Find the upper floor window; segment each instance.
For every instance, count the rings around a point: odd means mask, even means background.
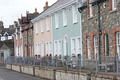
[[[50,20],[49,19],[51,18],[47,17],[46,18],[46,30],[49,31],[49,29],[50,23],[49,25]]]
[[[38,25],[36,21],[35,26],[35,31],[37,35],[38,33]]]
[[[92,3],[91,5],[89,0],[89,17],[93,17],[93,12]]]
[[[59,28],[59,18],[58,13],[55,13],[55,28]]]
[[[117,0],[112,0],[112,10],[116,10],[117,6]]]
[[[66,9],[63,9],[63,26],[66,26],[67,24],[67,13]]]
[[[72,11],[73,23],[77,23],[77,6],[76,5],[72,5]]]
[[[41,32],[44,32],[44,26],[43,23],[44,25],[43,20],[42,18],[40,22],[41,24]]]

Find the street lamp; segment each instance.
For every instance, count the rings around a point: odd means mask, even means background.
[[[101,56],[101,36],[102,32],[101,31],[100,18],[100,3],[102,3],[108,0],[90,0],[90,4],[92,4],[92,6],[97,5],[98,11],[98,39],[99,37],[98,41],[99,40],[98,44],[99,50],[98,48],[99,54],[99,62],[101,65],[101,59],[102,61]],[[83,9],[87,7],[86,3],[85,5],[86,1],[81,8],[80,6],[78,9],[78,11],[81,13]]]

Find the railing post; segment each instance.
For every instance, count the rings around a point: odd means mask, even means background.
[[[97,52],[95,57],[96,65],[96,75],[98,72],[98,65],[97,56]]]
[[[56,54],[55,59],[55,67],[57,67],[58,62],[58,58]]]
[[[49,62],[48,57],[50,56],[47,56],[47,65],[49,68]]]
[[[66,57],[66,61],[67,71],[68,69],[68,54]]]
[[[41,64],[42,57],[40,57],[40,67],[42,63]]]
[[[23,57],[24,63],[25,66],[25,57]]]

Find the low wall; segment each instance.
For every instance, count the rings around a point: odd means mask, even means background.
[[[30,74],[30,75],[34,75],[34,67],[32,66],[27,66],[23,65],[22,67],[21,65],[21,73]]]
[[[21,66],[19,65],[10,65],[12,66],[11,69],[15,71],[20,72],[20,70]]]
[[[54,69],[50,68],[52,69],[48,68],[39,67],[35,67],[35,76],[38,76],[39,77],[48,79],[53,80],[54,78]]]
[[[47,79],[52,80],[120,80],[120,77],[112,76],[114,75],[99,74],[90,74],[81,72],[81,73],[78,71],[73,71],[61,70],[52,68],[42,67],[29,66],[21,65],[7,64],[6,63],[6,67],[4,68],[9,69],[23,73],[32,75]]]
[[[11,64],[7,64],[5,68],[8,69],[12,69],[12,65]]]
[[[86,73],[79,74],[79,72],[67,71],[61,70],[57,70],[56,73],[56,80],[87,80],[87,76]]]
[[[90,75],[86,73],[82,73],[75,71],[69,71],[61,70],[57,70],[56,73],[56,80],[116,80],[120,80],[120,79],[116,79],[118,78],[116,76],[101,74],[90,74]]]

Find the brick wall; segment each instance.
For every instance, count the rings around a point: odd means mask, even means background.
[[[100,15],[101,24],[100,22],[101,26],[101,29],[102,33],[101,38],[102,44],[101,42],[102,46],[102,49],[101,47],[102,54],[105,54],[105,34],[108,34],[109,38],[109,53],[111,54],[115,54],[116,52],[116,32],[120,31],[120,3],[117,4],[117,10],[113,11],[112,12],[112,7],[111,7],[112,5],[111,0],[108,0],[110,1],[106,1],[105,3],[100,4],[101,12],[100,10],[101,16]],[[98,26],[97,22],[98,24],[97,17],[98,13],[96,12],[98,11],[97,6],[93,6],[93,12],[94,16],[90,18],[89,16],[88,18],[88,12],[89,14],[88,10],[89,12],[88,8],[84,9],[82,12],[82,27],[83,31],[82,29],[83,37],[83,47],[84,51],[83,49],[85,55],[87,56],[87,37],[90,37],[90,43],[92,55],[93,58],[94,56],[94,40],[93,38],[96,34],[98,37]]]

